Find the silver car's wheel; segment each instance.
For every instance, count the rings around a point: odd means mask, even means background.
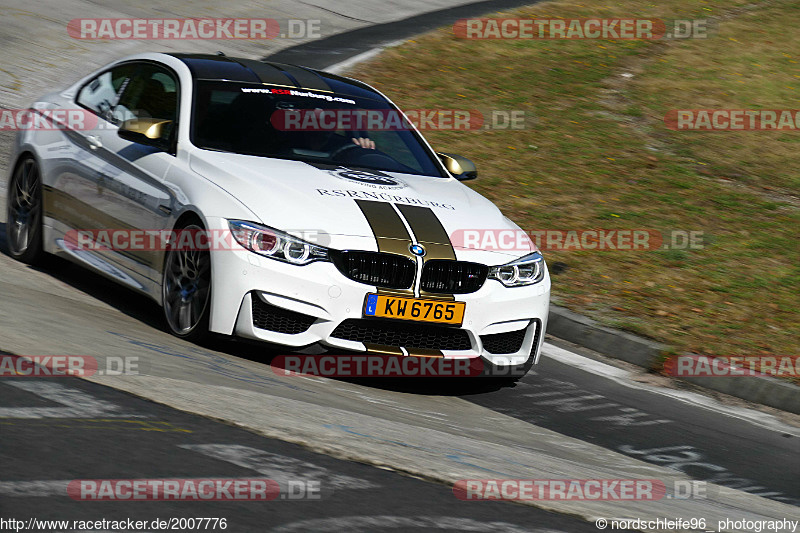
[[[42,257],[42,198],[41,177],[36,163],[33,158],[29,157],[20,161],[12,176],[8,190],[6,233],[10,253],[14,258],[27,263],[34,263]]]
[[[179,244],[169,250],[165,262],[162,287],[163,293],[163,307],[166,320],[172,333],[179,337],[200,340],[208,334],[209,305],[211,290],[211,259],[209,250],[197,250],[190,244]],[[197,225],[192,224],[180,229],[192,234],[204,230]]]

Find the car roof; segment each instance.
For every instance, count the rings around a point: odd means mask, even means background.
[[[169,53],[186,64],[195,80],[207,80],[228,81],[244,83],[256,83],[353,96],[384,100],[385,98],[369,86],[356,80],[309,68],[303,66],[219,55]]]

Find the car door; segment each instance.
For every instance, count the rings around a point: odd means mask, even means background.
[[[98,187],[100,193],[97,207],[114,223],[112,228],[129,237],[117,240],[107,256],[122,267],[155,283],[160,283],[160,273],[163,262],[163,253],[160,249],[161,241],[147,238],[145,234],[156,234],[162,230],[171,229],[174,195],[163,179],[175,161],[174,140],[177,133],[180,89],[177,75],[165,66],[152,62],[140,62],[110,110],[109,123],[113,126],[98,130],[94,154],[100,161],[101,182]],[[129,120],[150,119],[150,118],[167,120],[166,137],[171,140],[165,147],[155,147],[126,140],[119,136],[119,126]]]
[[[114,223],[99,208],[104,182],[104,160],[98,157],[97,151],[102,131],[114,126],[110,115],[112,107],[138,67],[132,64],[121,64],[101,73],[83,85],[77,93],[76,105],[98,116],[96,120],[86,120],[85,128],[65,128],[61,130],[66,141],[59,160],[53,171],[56,179],[46,198],[46,215],[55,221],[56,229],[61,233],[71,230],[92,230],[110,227]]]
[[[74,231],[99,231],[118,227],[119,223],[109,213],[105,212],[103,199],[108,167],[108,155],[101,152],[102,141],[101,136],[110,129],[117,129],[111,112],[140,65],[132,63],[121,63],[101,72],[82,85],[77,91],[75,105],[97,116],[96,120],[85,119],[83,127],[65,127],[60,130],[66,142],[58,145],[58,158],[52,158],[50,172],[53,178],[51,185],[45,188],[45,222],[52,227],[55,245],[64,253],[136,289],[144,289],[143,278],[136,279],[118,263],[108,257],[109,253],[96,250],[93,246],[87,247],[85,239],[80,238]]]

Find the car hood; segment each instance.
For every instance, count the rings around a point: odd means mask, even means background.
[[[434,214],[449,237],[458,259],[489,264],[498,264],[533,251],[534,247],[515,246],[513,250],[498,250],[471,241],[468,247],[463,246],[463,230],[499,231],[506,230],[521,231],[488,200],[453,178],[440,178],[333,165],[326,165],[237,154],[199,150],[190,156],[191,169],[217,185],[240,201],[259,218],[257,222],[336,249],[377,250],[376,233],[359,204],[365,201],[422,207]]]

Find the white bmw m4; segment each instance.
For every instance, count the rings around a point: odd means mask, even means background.
[[[213,55],[147,53],[129,57],[106,66],[61,92],[47,95],[32,106],[32,113],[52,121],[55,126],[21,129],[11,157],[7,204],[7,239],[12,256],[30,264],[51,253],[73,260],[155,300],[163,309],[166,325],[178,337],[199,340],[209,333],[248,338],[293,348],[319,345],[327,349],[408,356],[480,359],[488,369],[526,371],[538,360],[548,317],[550,280],[543,257],[529,239],[509,250],[456,238],[465,231],[518,233],[522,232],[489,201],[460,182],[478,176],[473,165],[463,157],[435,152],[415,128],[309,130],[278,127],[275,117],[308,110],[318,115],[326,110],[400,112],[395,105],[376,89],[355,80],[298,66]],[[157,239],[180,232],[208,234],[209,247],[184,245],[172,238],[166,247]]]

